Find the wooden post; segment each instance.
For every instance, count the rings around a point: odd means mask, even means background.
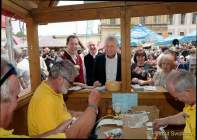
[[[34,91],[41,82],[41,78],[40,65],[40,55],[38,41],[38,24],[34,22],[35,21],[31,18],[27,18],[26,22],[27,32],[28,49],[29,59],[30,72],[31,84],[31,90]]]
[[[128,16],[127,12],[127,8],[125,4],[125,7],[122,7],[121,12],[121,18],[120,22],[121,30],[121,67],[122,85],[122,91],[125,92],[130,92],[131,88],[130,86],[131,80],[131,57],[130,40],[130,16]]]

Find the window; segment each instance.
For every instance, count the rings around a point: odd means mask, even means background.
[[[141,17],[140,20],[140,22],[141,24],[145,24],[145,17]]]
[[[181,24],[185,24],[185,14],[181,14]]]
[[[184,36],[184,32],[180,32],[180,36]]]
[[[116,23],[115,19],[110,19],[110,24],[115,25]]]
[[[30,93],[31,89],[30,72],[29,65],[29,61],[27,45],[26,30],[26,24],[20,20],[15,19],[10,17],[4,16],[5,24],[4,28],[2,28],[1,33],[2,33],[1,40],[2,44],[1,51],[1,56],[3,57],[16,68],[17,74],[19,81],[21,89],[21,91],[18,96],[19,97],[20,97],[26,94]]]
[[[173,15],[169,15],[169,24],[173,24]]]
[[[192,16],[192,24],[196,24],[197,22],[197,13],[193,13]]]
[[[161,23],[160,18],[160,16],[154,16],[154,24],[157,24]]]
[[[168,32],[168,35],[172,35],[172,32]]]
[[[157,34],[162,35],[162,33],[159,33]]]

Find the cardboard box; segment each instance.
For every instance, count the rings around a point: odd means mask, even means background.
[[[150,121],[152,121],[150,122],[154,121],[154,120],[159,118],[159,109],[155,106],[135,106],[137,107],[132,107],[131,111],[134,112],[142,111],[151,112],[148,114],[149,120]]]
[[[110,125],[108,126],[103,126],[97,129],[97,133],[98,137],[96,138],[101,139],[106,139],[106,135],[105,137],[104,132],[109,130],[117,128],[121,128],[123,132],[123,134],[120,138],[119,136],[119,139],[145,139],[147,138],[146,133],[146,128],[134,128],[122,127],[118,127],[114,125]]]

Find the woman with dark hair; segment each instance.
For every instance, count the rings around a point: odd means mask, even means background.
[[[149,70],[151,66],[149,64],[145,63],[147,61],[147,57],[145,51],[143,49],[140,49],[136,50],[136,51],[134,55],[134,62],[131,67],[131,72],[132,84],[146,85],[150,83],[151,79],[150,73],[147,71]]]

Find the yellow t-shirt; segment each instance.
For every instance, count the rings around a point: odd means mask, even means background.
[[[183,108],[183,112],[187,113],[189,116],[190,117],[186,118],[186,123],[183,134],[183,140],[195,140],[196,124],[196,105],[190,106],[192,105],[185,105],[184,110]]]
[[[8,130],[1,128],[0,129],[0,138],[31,138],[29,136],[23,135],[19,135],[11,134],[15,131],[12,129],[13,130]],[[66,138],[64,133],[60,133],[52,135],[51,135],[45,138]]]
[[[13,134],[13,130],[14,132],[13,128],[12,130],[6,130],[2,128],[0,128],[0,138],[30,138],[30,137],[23,135],[17,135]]]
[[[31,138],[29,136],[23,135],[17,135],[13,134],[13,130],[14,132],[13,128],[12,130],[6,130],[2,128],[0,128],[0,138]],[[65,138],[65,134],[63,133],[59,133],[57,134],[51,135],[45,138]]]
[[[56,93],[53,89],[49,87],[47,83],[44,81],[43,81],[36,90],[31,99],[28,108],[28,131],[30,136],[32,136],[37,135],[56,128],[62,122],[71,118],[71,114],[67,111],[67,108],[64,101],[63,96],[64,95]]]

